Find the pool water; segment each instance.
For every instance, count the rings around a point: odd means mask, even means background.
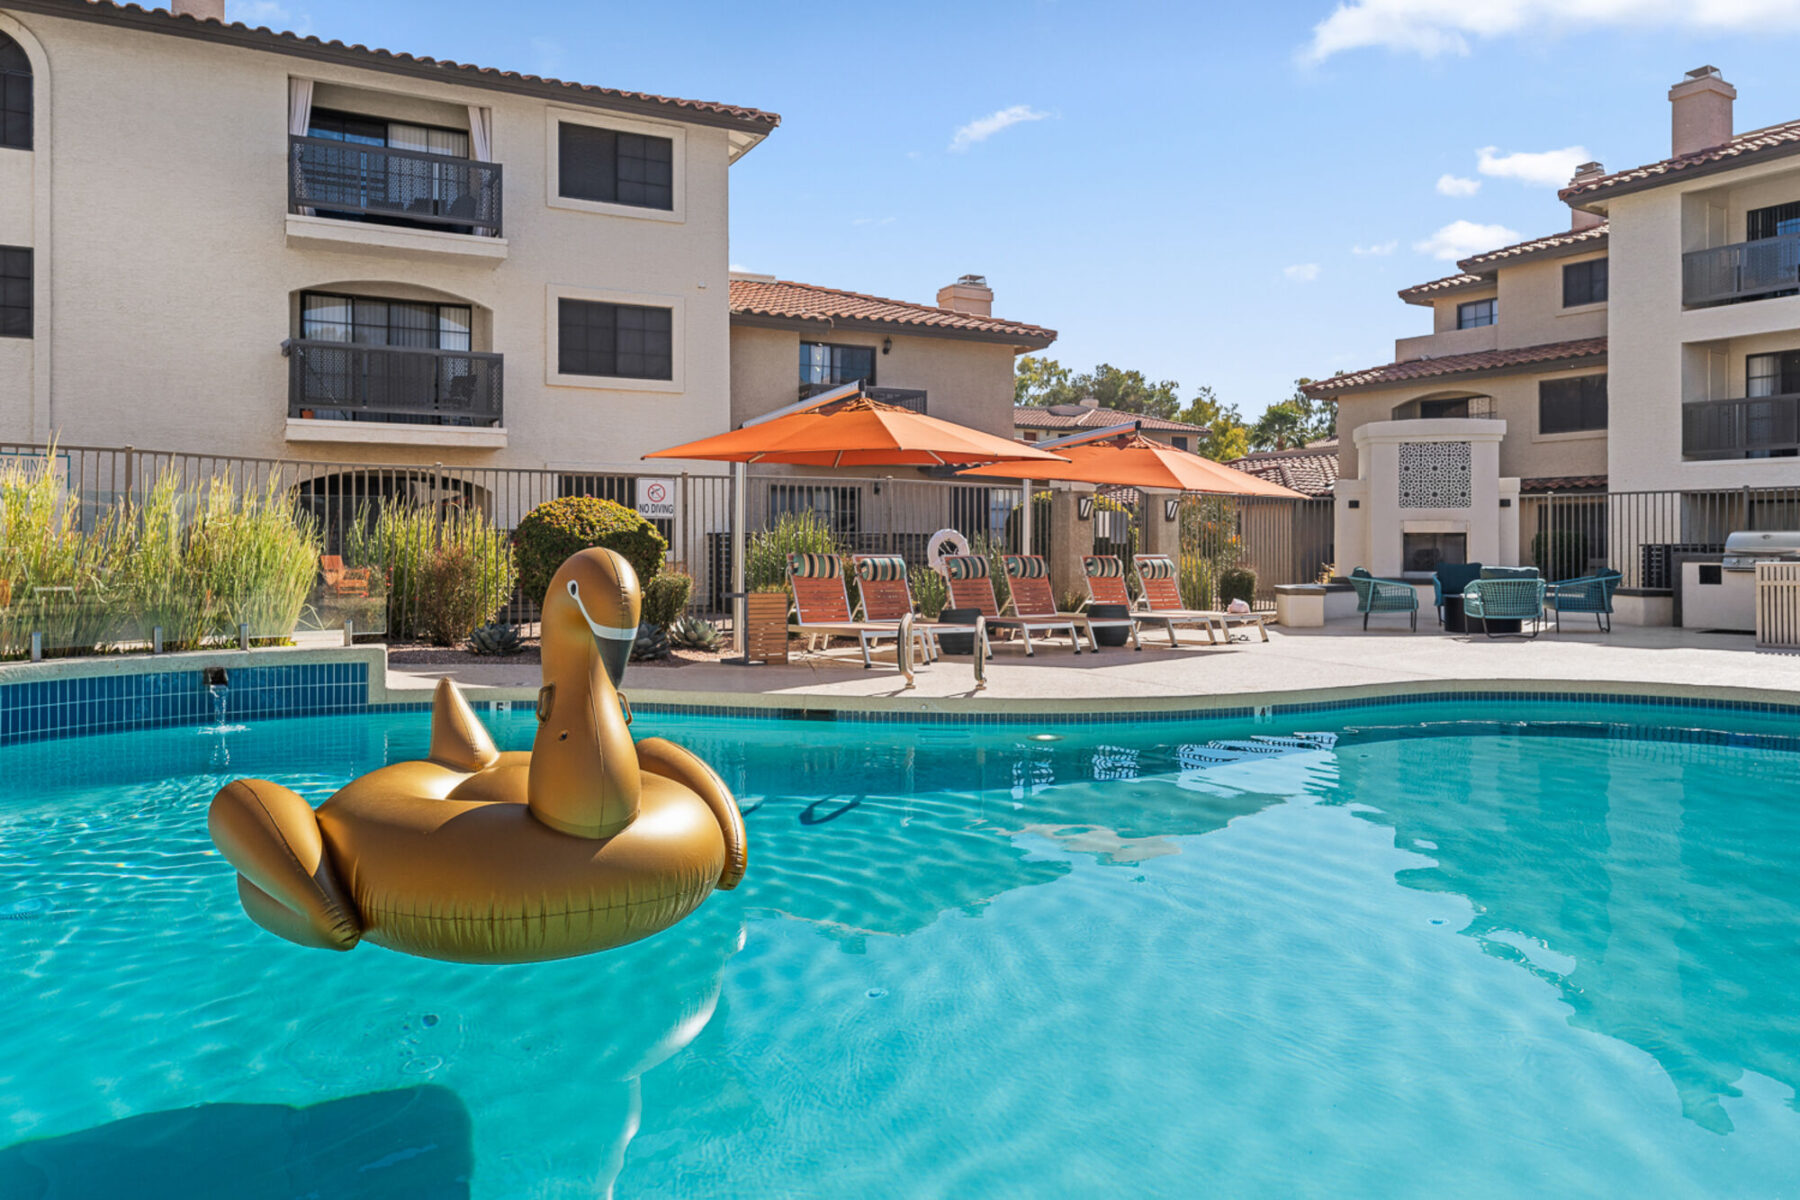
[[[675,737],[715,763],[743,803],[752,854],[746,883],[652,941],[580,960],[500,968],[431,963],[366,945],[342,956],[290,946],[250,924],[203,824],[210,795],[239,774],[273,778],[316,801],[375,765],[424,755],[429,719],[419,714],[271,721],[223,731],[163,730],[0,749],[0,1197],[1173,1196],[1794,1196],[1800,1160],[1800,756],[1779,741],[1719,746],[1670,734],[1672,725],[1792,734],[1791,721],[1728,712],[1511,703],[1352,710],[1270,724],[1191,722],[1023,729],[639,718],[636,732]],[[1234,748],[1213,743],[1302,732],[1336,733],[1336,745]],[[528,747],[532,720],[525,712],[488,720],[503,748]]]

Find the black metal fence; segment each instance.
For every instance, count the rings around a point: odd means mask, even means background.
[[[290,338],[281,345],[289,360],[289,417],[488,427],[503,424],[503,356],[497,354],[367,345]]]
[[[293,213],[374,220],[498,237],[502,232],[502,167],[498,164],[429,153],[291,135],[289,158],[289,211]]]
[[[1776,454],[1793,455],[1800,450],[1800,394],[1767,397],[1689,402],[1682,406],[1683,457],[1691,459],[1727,459]]]
[[[1649,491],[1588,494],[1538,494],[1521,496],[1521,548],[1523,561],[1536,566],[1551,580],[1565,579],[1609,568],[1621,572],[1623,588],[1662,591],[1678,587],[1680,555],[1721,553],[1726,537],[1733,531],[1800,530],[1800,485],[1786,487],[1746,488],[1699,491]]]
[[[1692,306],[1723,303],[1800,289],[1800,234],[1785,235],[1689,252],[1683,255],[1683,303]]]

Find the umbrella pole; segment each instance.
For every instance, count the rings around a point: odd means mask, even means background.
[[[1032,498],[1031,480],[1025,478],[1021,483],[1022,504],[1020,529],[1022,542],[1017,552],[1022,555],[1033,555]]]
[[[746,558],[747,552],[747,463],[739,462],[733,464],[731,531],[731,577],[733,632],[734,650],[739,657],[745,657],[748,651],[747,630]]]

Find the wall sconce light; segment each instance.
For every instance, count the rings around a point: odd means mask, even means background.
[[[1352,499],[1347,502],[1347,507],[1350,509],[1358,509],[1360,506],[1360,500]]]
[[[1511,498],[1503,498],[1499,500],[1499,507],[1503,508],[1510,508],[1512,504]]]
[[[881,350],[883,356],[890,353],[892,341],[891,337],[884,337]]]

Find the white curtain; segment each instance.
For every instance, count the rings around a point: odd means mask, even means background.
[[[290,78],[289,131],[292,136],[306,136],[309,131],[313,97],[314,83],[311,79]],[[290,162],[290,168],[296,172],[296,192],[300,195],[306,195],[305,180],[298,160]],[[313,216],[316,212],[309,207],[301,206],[297,210],[300,215]]]
[[[492,113],[490,108],[472,105],[468,108],[470,132],[469,156],[473,161],[487,163],[493,162],[492,131]],[[498,229],[489,229],[484,231],[487,236],[499,236]]]

